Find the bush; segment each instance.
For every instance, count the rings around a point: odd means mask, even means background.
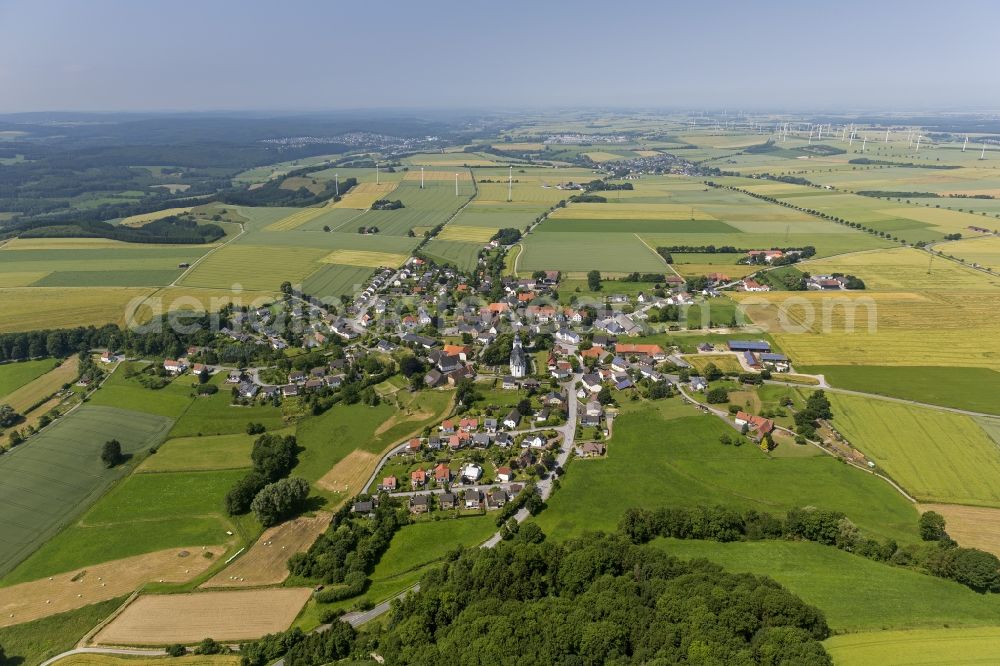
[[[178,657],[183,656],[188,652],[185,646],[181,644],[173,644],[168,646],[165,650],[168,656],[173,657]]]
[[[309,493],[309,483],[302,478],[292,477],[268,485],[261,489],[251,503],[251,508],[257,518],[264,527],[269,527],[290,516],[299,509]]]
[[[706,401],[710,404],[720,404],[728,402],[728,392],[726,388],[722,387],[717,387],[706,392]]]

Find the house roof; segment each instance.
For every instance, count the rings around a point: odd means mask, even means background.
[[[637,344],[617,343],[615,346],[615,353],[619,355],[624,354],[640,354],[653,355],[662,354],[663,350],[659,345],[643,344]]]

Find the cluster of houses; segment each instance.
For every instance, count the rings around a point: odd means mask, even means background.
[[[830,291],[843,290],[847,288],[848,279],[844,276],[818,275],[810,275],[807,279],[806,283],[807,289],[811,290]]]
[[[409,513],[416,515],[427,513],[435,509],[446,511],[461,510],[492,511],[501,509],[524,489],[520,484],[510,484],[505,487],[499,486],[481,488],[477,487],[464,489],[458,492],[447,491],[439,493],[419,493],[411,495],[407,500]],[[377,496],[372,498],[358,501],[352,507],[352,512],[361,515],[373,515],[378,502]]]

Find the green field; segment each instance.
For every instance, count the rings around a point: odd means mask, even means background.
[[[625,509],[636,506],[651,508],[670,505],[718,504],[782,513],[791,508],[807,506],[841,510],[866,533],[893,538],[902,543],[915,541],[917,510],[885,482],[846,466],[831,457],[769,457],[751,444],[738,447],[720,445],[719,435],[733,432],[716,417],[704,415],[684,416],[698,413],[675,398],[656,402],[654,408],[631,407],[616,419],[606,459],[572,461],[559,491],[549,500],[549,507],[536,518],[547,534],[560,539],[579,535],[588,530],[613,531]]]
[[[518,272],[528,274],[536,270],[558,270],[566,272],[586,272],[593,269],[613,273],[626,273],[636,271],[662,272],[667,270],[665,262],[635,234],[606,232],[546,233],[544,222],[537,231],[526,237],[523,242],[524,249],[518,260]]]
[[[191,406],[193,397],[193,386],[197,379],[190,375],[178,377],[165,387],[154,390],[142,386],[136,377],[126,377],[126,370],[131,364],[121,364],[90,399],[90,404],[121,408],[140,412],[173,418],[178,418]]]
[[[839,388],[872,393],[959,409],[996,414],[1000,414],[1000,402],[995,397],[1000,394],[1000,372],[985,368],[914,366],[840,365],[797,367],[800,371],[812,374],[823,374],[830,385]]]
[[[134,474],[116,486],[76,522],[49,541],[0,582],[8,586],[89,565],[175,547],[232,544],[234,538],[226,532],[235,532],[241,544],[259,534],[260,527],[250,515],[231,520],[225,515],[223,501],[225,494],[239,478],[246,474],[244,469],[204,472],[163,472]]]
[[[978,627],[876,632],[835,636],[825,640],[824,645],[837,666],[866,666],[870,664],[892,664],[896,666],[918,666],[932,664],[948,664],[952,666],[969,666],[1000,663],[1000,627]]]
[[[690,540],[660,539],[653,543],[673,555],[684,558],[706,558],[734,571],[768,575],[811,604],[823,610],[832,629],[838,633],[892,629],[993,625],[1000,610],[1000,597],[990,594],[980,595],[957,583],[910,570],[872,561],[829,546],[808,542],[765,541],[724,543]]]
[[[478,262],[478,253],[483,247],[482,243],[433,239],[422,248],[423,253],[433,259],[442,263],[452,264],[461,270],[469,272],[474,270]]]
[[[280,408],[269,404],[247,407],[231,405],[230,387],[222,383],[225,378],[225,373],[219,373],[212,378],[212,382],[220,385],[220,391],[214,395],[195,398],[183,413],[169,433],[169,437],[196,437],[200,435],[231,435],[245,432],[247,424],[251,422],[260,423],[270,432],[285,427]]]
[[[329,264],[318,269],[305,280],[302,286],[303,292],[311,296],[336,300],[342,295],[352,296],[362,288],[373,272],[372,268]]]
[[[234,434],[200,437],[186,437],[171,439],[164,443],[155,454],[148,457],[139,468],[138,472],[162,472],[229,469],[251,467],[250,453],[254,436],[243,434]]]
[[[107,618],[125,601],[125,596],[91,605],[85,606],[79,609],[26,623],[0,628],[0,644],[4,649],[6,657],[5,663],[14,666],[36,666],[47,659],[74,648],[85,635],[98,624]]]
[[[886,401],[829,392],[834,414],[833,424],[853,445],[873,460],[898,483],[918,500],[1000,507],[1000,450],[972,417]]]
[[[450,391],[434,391],[415,394],[399,394],[406,407],[402,410],[392,403],[384,401],[374,408],[360,404],[348,405],[338,404],[320,416],[306,419],[299,423],[296,432],[298,445],[303,448],[299,453],[299,462],[293,473],[312,482],[317,481],[337,463],[353,450],[359,449],[373,453],[380,453],[391,444],[400,441],[411,432],[420,430],[431,422],[444,410],[453,395]]]
[[[108,407],[85,405],[0,459],[0,506],[6,507],[0,517],[0,531],[4,536],[0,546],[0,573],[5,574],[94,501],[116,480],[126,473],[128,465],[106,470],[99,457],[104,442],[115,437],[127,454],[136,454],[160,443],[172,423],[168,418]]]
[[[0,404],[4,403],[3,398],[18,389],[36,379],[57,366],[57,362],[51,359],[43,359],[0,365]]]

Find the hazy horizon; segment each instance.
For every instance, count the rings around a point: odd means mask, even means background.
[[[40,111],[124,112],[237,111],[303,112],[385,110],[620,108],[839,109],[1000,109],[1000,94],[991,89],[993,38],[989,28],[1000,16],[1000,8],[985,2],[953,2],[942,17],[940,6],[926,2],[892,3],[887,7],[850,0],[831,9],[783,1],[761,5],[634,2],[621,7],[587,2],[548,4],[517,1],[486,6],[448,1],[432,3],[380,3],[377,7],[307,2],[281,8],[225,1],[212,3],[130,3],[121,1],[32,3],[25,0],[0,0],[0,113]]]

